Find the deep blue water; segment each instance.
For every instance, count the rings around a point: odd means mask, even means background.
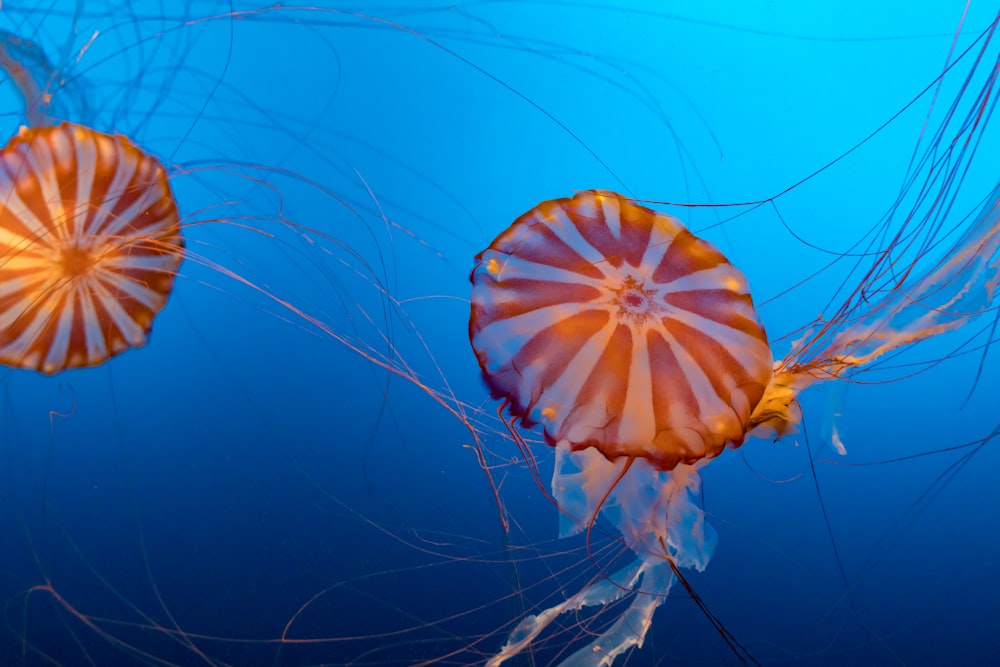
[[[169,166],[190,253],[148,345],[98,367],[47,377],[19,369],[2,372],[0,498],[0,664],[477,664],[498,649],[521,614],[556,604],[600,573],[581,538],[557,540],[558,513],[538,488],[497,418],[468,343],[468,275],[474,256],[519,215],[542,200],[600,187],[648,200],[705,204],[758,202],[796,186],[762,207],[666,207],[744,270],[778,358],[785,355],[798,329],[837,305],[838,287],[860,281],[853,259],[838,261],[895,206],[899,225],[914,201],[895,204],[915,149],[948,144],[932,135],[972,67],[971,54],[888,124],[997,18],[995,2],[962,2],[741,3],[541,2],[394,3],[253,10],[254,4],[74,1],[3,3],[0,29],[34,41],[64,78],[52,104],[68,119],[129,136]],[[720,537],[707,571],[689,581],[711,611],[761,665],[977,665],[1000,664],[998,443],[941,451],[988,437],[997,424],[997,353],[984,351],[993,315],[987,314],[958,331],[915,346],[854,383],[828,382],[804,394],[805,433],[776,443],[752,439],[704,469],[704,508]],[[740,664],[690,598],[677,588],[657,613],[645,644],[618,664]],[[959,228],[998,182],[1000,145],[995,127],[986,129],[945,228]],[[520,664],[549,664],[583,634],[570,620]],[[995,36],[967,89],[962,115],[998,63]],[[10,82],[0,87],[4,127],[10,135],[25,120]],[[479,437],[511,526],[505,533],[489,482],[471,447]],[[551,474],[551,451],[535,443],[543,481]],[[848,450],[841,457],[828,440],[834,422]]]

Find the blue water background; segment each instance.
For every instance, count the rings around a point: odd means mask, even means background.
[[[651,200],[713,204],[762,200],[783,191],[841,156],[893,116],[941,74],[962,15],[962,3],[646,3],[527,2],[409,3],[351,8],[365,17],[305,8],[225,16],[215,3],[82,4],[4,2],[0,28],[33,39],[69,77],[63,93],[76,121],[128,135],[169,166],[180,209],[196,223],[187,229],[189,258],[148,345],[94,369],[47,377],[20,370],[1,374],[0,598],[5,601],[0,664],[414,664],[475,664],[499,647],[517,617],[572,595],[594,572],[580,539],[557,542],[557,514],[502,433],[466,338],[471,259],[517,216],[542,200],[600,187]],[[995,443],[898,462],[856,466],[951,447],[987,436],[998,422],[996,353],[952,354],[989,320],[911,350],[861,384],[816,386],[803,397],[807,434],[776,443],[752,440],[704,469],[705,513],[720,535],[709,569],[689,580],[710,609],[761,664],[996,665],[1000,639],[999,451]],[[666,209],[719,247],[746,274],[778,357],[785,355],[797,329],[828,311],[840,285],[859,280],[848,260],[816,273],[864,236],[893,205],[923,126],[933,127],[959,91],[962,76],[945,78],[929,121],[930,93],[852,153],[765,207]],[[679,591],[658,610],[644,648],[629,655],[627,665],[738,664],[703,614]],[[512,523],[506,533],[469,429],[417,384],[371,363],[349,346],[389,358],[476,422]],[[995,127],[984,140],[949,225],[958,225],[997,182],[999,145]],[[963,49],[996,17],[993,2],[972,2],[955,46]],[[23,121],[9,82],[0,91],[8,135]],[[535,657],[543,665],[578,634],[569,628]],[[293,617],[287,637],[329,640],[300,645],[275,643]],[[834,423],[848,450],[843,457],[829,443]],[[544,480],[551,470],[550,451],[537,444]],[[997,62],[995,44],[976,81]]]

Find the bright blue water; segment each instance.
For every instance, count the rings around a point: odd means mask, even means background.
[[[34,40],[69,74],[65,95],[87,101],[89,125],[129,135],[171,167],[178,204],[191,221],[227,220],[188,227],[190,258],[148,345],[94,369],[47,378],[19,370],[3,373],[0,596],[5,602],[0,664],[45,664],[475,664],[498,648],[521,613],[556,603],[596,574],[579,540],[556,541],[557,513],[504,440],[467,341],[467,276],[473,256],[516,217],[541,200],[595,187],[671,202],[730,203],[769,198],[835,159],[895,114],[942,71],[962,15],[962,3],[853,3],[807,7],[795,2],[644,5],[639,1],[604,5],[544,2],[365,5],[365,17],[305,8],[222,17],[216,3],[48,3],[4,3],[0,28]],[[954,335],[919,346],[867,381],[900,378],[900,382],[814,387],[804,397],[809,448],[802,436],[775,444],[755,440],[711,463],[704,472],[706,513],[719,534],[719,549],[705,574],[690,575],[695,591],[762,664],[991,664],[1000,648],[999,501],[993,481],[1000,464],[996,443],[892,463],[856,466],[951,447],[984,437],[996,426],[996,355],[976,350],[928,368],[900,364],[945,358],[990,322],[986,317]],[[775,207],[669,209],[717,245],[747,274],[778,357],[785,353],[796,330],[824,311],[851,264],[813,275],[867,232],[892,205],[931,104],[929,93],[857,151],[775,201]],[[645,645],[626,664],[738,664],[705,618],[680,591],[659,609]],[[376,366],[267,295],[277,296],[374,355],[388,354],[476,421],[512,524],[506,535],[467,428],[411,382]],[[997,183],[996,131],[988,132],[959,198],[964,215]],[[995,18],[992,2],[972,2],[956,44],[962,50]],[[929,128],[958,93],[961,73],[942,84]],[[1,93],[7,132],[23,121],[9,84]],[[535,656],[544,665],[579,632],[568,627]],[[836,420],[848,453],[838,456],[825,437]],[[211,263],[223,264],[260,290],[223,276]],[[974,85],[997,64],[995,43]],[[306,645],[276,643],[291,620],[286,638],[320,640]],[[538,445],[544,478],[550,470],[549,451]],[[278,225],[279,214],[309,231]]]

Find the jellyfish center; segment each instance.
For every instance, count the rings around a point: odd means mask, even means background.
[[[77,246],[69,246],[61,250],[59,260],[59,266],[62,271],[63,275],[69,278],[75,278],[86,274],[96,262],[96,258],[90,248],[86,248]]]
[[[619,320],[635,324],[643,324],[650,318],[659,315],[664,308],[656,301],[657,292],[656,288],[646,288],[644,283],[633,276],[629,275],[622,279],[618,286],[611,288],[612,297],[611,302],[617,313]]]

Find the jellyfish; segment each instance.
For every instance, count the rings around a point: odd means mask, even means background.
[[[123,136],[106,135],[78,125],[64,123],[54,127],[24,128],[5,146],[0,184],[0,227],[2,231],[0,290],[4,295],[0,333],[0,363],[53,374],[66,369],[96,365],[125,350],[145,344],[155,316],[165,305],[182,258],[183,241],[180,235],[178,211],[162,165]]]
[[[524,649],[557,616],[586,606],[605,604],[642,585],[642,592],[609,630],[569,657],[568,664],[608,664],[633,645],[640,645],[656,606],[670,593],[676,567],[706,568],[716,539],[693,499],[699,488],[698,466],[744,441],[752,414],[770,381],[772,361],[767,339],[753,306],[746,278],[714,246],[690,233],[678,220],[655,212],[609,191],[586,191],[567,199],[547,201],[521,216],[477,257],[472,276],[470,339],[493,398],[502,398],[513,421],[525,428],[541,423],[546,442],[558,452],[551,490],[561,512],[561,536],[590,527],[604,511],[638,555],[636,562],[541,614],[525,618],[490,665],[497,665]]]

